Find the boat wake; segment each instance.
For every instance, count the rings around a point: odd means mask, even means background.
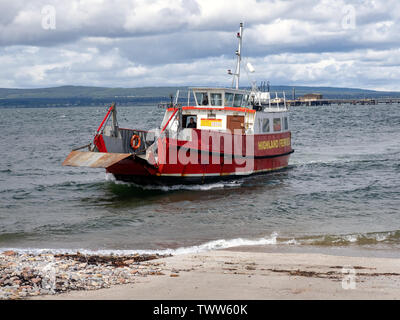
[[[206,191],[216,189],[230,188],[235,187],[241,187],[243,182],[238,180],[226,181],[216,182],[218,183],[200,184],[186,185],[180,184],[168,186],[158,185],[142,185],[136,184],[132,182],[125,182],[116,180],[114,176],[109,173],[105,173],[105,179],[106,181],[121,185],[125,185],[130,186],[144,190],[154,190],[167,192],[172,191],[184,190],[201,191]]]

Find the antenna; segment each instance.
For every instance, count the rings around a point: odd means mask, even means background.
[[[286,100],[285,91],[283,91],[284,107],[286,109],[287,109],[286,104]]]
[[[175,100],[175,105],[179,104],[178,103],[179,96],[180,90],[178,89],[176,93]]]
[[[234,84],[235,81],[235,88],[238,89],[239,89],[240,67],[241,59],[241,58],[242,36],[243,38],[243,23],[240,23],[240,28],[238,34],[237,32],[237,37],[239,42],[238,49],[236,52],[237,57],[237,61],[235,73],[234,72],[233,74],[231,70],[228,70],[228,74],[232,75],[234,76],[232,80],[232,88]]]

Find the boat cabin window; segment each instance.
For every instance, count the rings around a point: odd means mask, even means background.
[[[235,94],[234,98],[233,107],[241,107],[242,103],[243,94]]]
[[[216,90],[208,89],[198,89],[193,91],[197,107],[198,106],[203,106],[222,107],[220,106],[229,107],[247,107],[249,103],[249,95],[243,92],[244,93],[227,92],[223,89]]]
[[[222,94],[220,93],[212,93],[210,94],[211,98],[211,105],[214,106],[221,106],[222,104]]]
[[[250,104],[250,99],[249,95],[245,94],[244,96],[243,105],[246,106]]]
[[[197,116],[195,115],[183,115],[182,118],[182,124],[183,128],[197,128]]]
[[[266,133],[270,132],[270,129],[269,120],[267,117],[266,119],[262,119],[262,132]]]
[[[274,132],[278,132],[281,131],[281,118],[274,118],[273,121],[273,128]]]
[[[208,94],[207,92],[196,92],[195,94],[197,102],[197,105],[207,106],[209,105]]]
[[[227,107],[232,107],[233,105],[234,94],[232,93],[225,92],[225,101],[224,105]]]
[[[288,118],[286,117],[282,118],[284,119],[284,130],[288,130]]]

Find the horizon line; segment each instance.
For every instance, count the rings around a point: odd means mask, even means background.
[[[210,85],[206,86],[195,86],[191,85],[185,86],[181,85],[159,86],[148,86],[126,87],[121,87],[97,86],[81,85],[68,84],[64,85],[49,87],[38,87],[26,88],[16,87],[1,87],[0,90],[30,90],[51,89],[67,87],[77,87],[96,88],[103,89],[101,88],[110,89],[134,89],[157,88],[181,88],[204,87],[210,87]],[[270,85],[270,87],[287,87],[294,88],[299,87],[322,88],[347,89],[368,91],[381,92],[387,92],[394,93],[392,92],[400,93],[400,91],[392,90],[368,89],[352,87],[344,87],[326,86],[304,85],[292,85],[281,84],[277,85]],[[248,88],[252,86],[242,86],[239,88]],[[226,86],[220,86],[214,85],[219,88],[224,87]],[[228,88],[228,86],[225,87]]]

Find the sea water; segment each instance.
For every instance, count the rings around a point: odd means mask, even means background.
[[[182,253],[243,246],[258,246],[275,250],[321,250],[344,253],[349,249],[369,250],[368,253],[400,257],[400,106],[393,104],[381,105],[338,105],[292,108],[290,114],[293,153],[287,169],[276,172],[225,182],[202,185],[162,187],[150,186],[143,187],[117,181],[103,169],[64,167],[60,165],[72,148],[89,143],[106,112],[106,107],[20,108],[0,109],[0,152],[0,248],[27,251],[50,250],[55,251],[112,252],[117,253],[142,252]],[[164,111],[156,107],[124,106],[118,108],[119,126],[125,128],[152,129],[160,125]]]

